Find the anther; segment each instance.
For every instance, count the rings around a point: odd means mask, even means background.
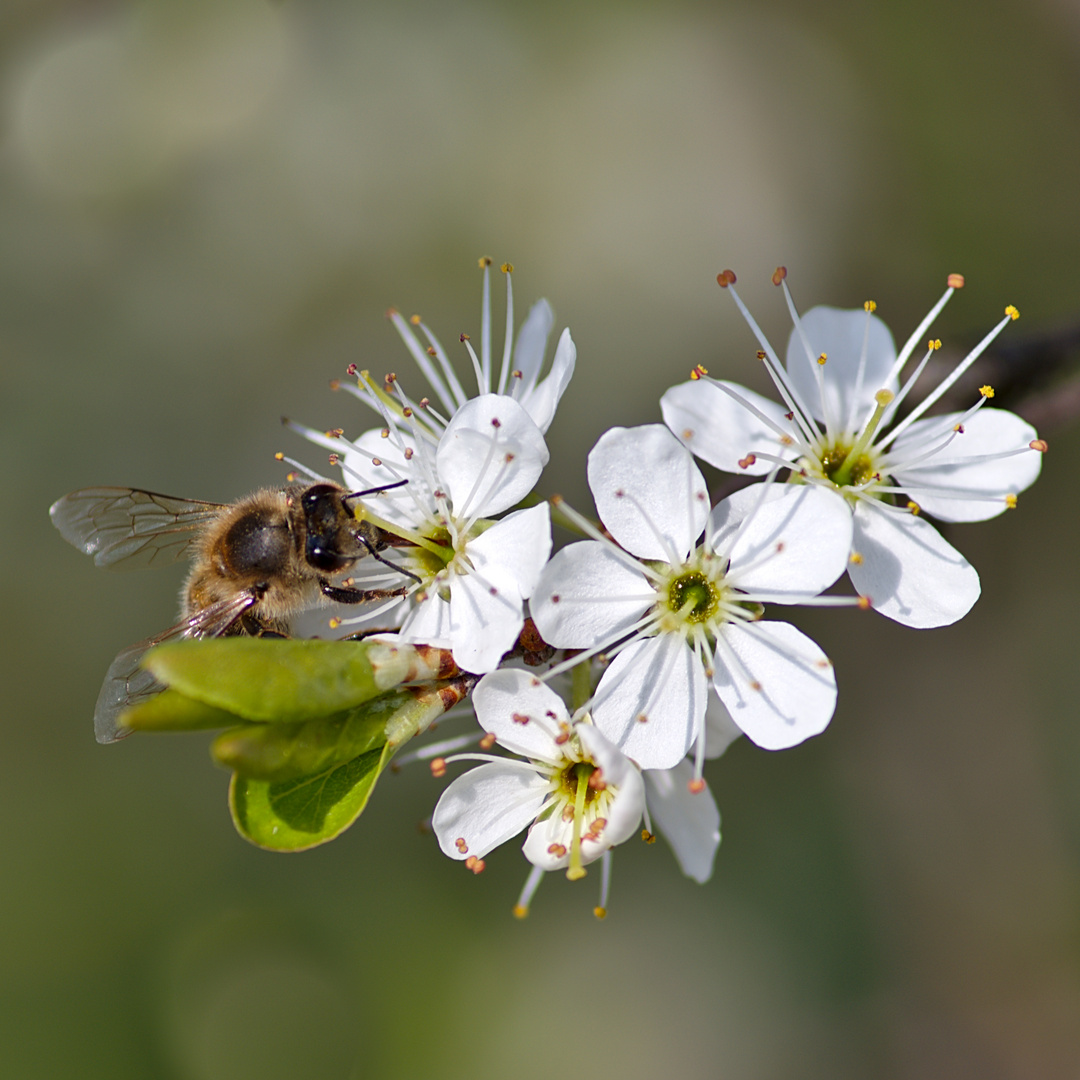
[[[500,269],[504,274],[508,274],[513,272],[514,268],[512,264],[508,262],[501,265]]]
[[[414,455],[415,451],[413,447],[406,447],[403,454],[405,460],[410,461]]]
[[[726,288],[736,282],[736,276],[734,272],[729,269],[725,269],[717,275],[717,282],[722,288]]]
[[[637,722],[643,724],[647,723],[649,719],[648,715],[643,712],[637,715],[636,718]]]
[[[872,609],[872,601],[870,597],[866,596],[859,596],[856,605],[859,609],[864,611]]]
[[[446,763],[445,759],[441,757],[437,757],[431,761],[430,766],[431,773],[434,778],[440,778],[446,775]],[[459,846],[459,850],[464,852],[466,849]],[[458,845],[463,844],[463,840],[459,839]]]
[[[455,847],[460,853],[465,854],[467,853],[468,849],[467,843],[463,837],[460,837],[455,840]]]
[[[397,380],[396,373],[392,372],[388,372],[384,377],[384,384],[390,386],[394,384]]]
[[[475,856],[471,856],[465,860],[465,867],[472,871],[475,875],[480,873],[485,869],[486,863]]]
[[[875,301],[871,300],[864,301],[864,310],[869,313],[872,313],[876,311],[877,305]]]
[[[963,275],[956,273],[950,273],[947,278],[947,284],[949,288],[958,289],[964,287],[965,280]]]
[[[737,462],[740,468],[747,469],[756,463],[756,455],[751,453],[740,459]]]
[[[484,269],[490,266],[493,261],[491,257],[483,256],[478,259],[478,265],[480,269]]]
[[[1042,439],[1037,439],[1032,441],[1028,444],[1030,448],[1039,452],[1044,453],[1048,451],[1048,445],[1046,441]]]
[[[989,399],[995,397],[995,392],[992,386],[988,385],[985,385],[979,388],[979,392],[982,397]]]
[[[1008,305],[1005,309],[1005,313],[1014,321],[1020,317],[1020,313],[1016,307],[1012,305]]]
[[[340,458],[338,454],[332,452],[328,457],[328,461],[330,465],[335,466],[340,463]]]
[[[519,381],[523,379],[523,373],[520,369],[516,369],[511,373],[511,377]]]
[[[928,342],[928,349],[931,351],[935,351],[939,350],[942,346],[940,339],[930,339]]]
[[[921,512],[921,507],[916,502],[909,500],[906,505],[906,507],[913,515],[918,516]]]
[[[409,407],[404,407],[402,413],[405,418],[409,418],[413,416],[413,410]]]
[[[699,794],[705,790],[706,786],[704,779],[699,777],[693,779],[688,782],[688,791],[692,794]]]
[[[594,915],[597,919],[602,920],[606,918],[607,912],[606,908],[597,905],[593,910]]]
[[[515,905],[512,911],[513,916],[518,919],[521,920],[525,919],[529,913],[528,907],[521,905]]]
[[[494,745],[496,741],[496,735],[489,733],[480,740],[479,746],[482,750],[486,751],[491,749]]]
[[[276,452],[274,455],[275,460],[280,461],[284,461],[284,454],[281,452]]]
[[[824,366],[827,361],[827,354],[822,352],[817,359],[818,366]]]
[[[329,388],[335,392],[340,390],[340,381],[337,379],[331,379],[329,383]]]
[[[430,400],[426,397],[420,399],[419,403],[419,407],[426,409],[430,406]]]
[[[410,323],[415,326],[419,326],[422,321],[420,314],[413,314],[409,319]]]
[[[690,374],[690,379],[696,381],[709,373],[703,365],[697,364],[692,370]]]
[[[786,267],[780,266],[773,272],[771,279],[774,286],[778,286],[786,279],[787,273]]]
[[[341,618],[335,616],[328,620],[328,625],[330,629],[336,629],[341,626],[342,622]]]
[[[758,350],[755,355],[759,361],[765,361],[767,354],[762,350]]]
[[[651,844],[655,843],[656,837],[647,829],[642,829],[641,836],[641,840],[647,844]]]
[[[756,692],[760,692],[762,689],[762,684],[756,680],[750,681],[749,688]]]
[[[567,852],[567,848],[563,845],[559,843],[551,843],[546,851],[557,858],[561,858],[565,856]]]
[[[346,369],[346,374],[351,377],[355,377],[358,372],[358,366],[354,363],[350,363]]]
[[[490,421],[492,427],[497,429],[502,427],[500,419],[496,417]]]
[[[1004,499],[1007,509],[1015,509],[1018,503],[1018,499],[1016,494],[1007,494]]]
[[[459,337],[460,343],[464,343],[470,340],[470,336],[466,333],[462,332]]]

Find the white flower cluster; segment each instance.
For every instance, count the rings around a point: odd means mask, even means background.
[[[472,697],[486,752],[496,743],[512,757],[472,752],[435,760],[437,776],[456,759],[485,762],[450,782],[434,811],[433,826],[443,852],[478,871],[489,851],[527,829],[523,852],[533,868],[517,909],[524,914],[543,873],[562,868],[572,880],[600,859],[604,911],[612,848],[644,829],[664,834],[687,876],[708,880],[720,837],[720,816],[702,775],[704,759],[718,756],[740,732],[765,750],[787,749],[824,730],[834,713],[837,689],[833,666],[819,646],[789,622],[773,619],[771,605],[860,606],[916,629],[948,625],[966,614],[980,594],[978,573],[922,515],[950,523],[984,520],[1003,512],[1036,479],[1046,444],[1016,415],[988,406],[994,391],[985,385],[966,412],[930,413],[1016,313],[1012,307],[979,345],[912,408],[900,410],[941,344],[934,339],[908,376],[904,369],[933,321],[963,279],[951,274],[948,289],[898,353],[872,302],[853,312],[822,307],[798,314],[781,268],[772,279],[782,289],[794,323],[783,364],[735,292],[733,272],[718,275],[757,338],[780,403],[699,370],[662,397],[663,424],[608,430],[589,453],[587,473],[599,523],[554,500],[562,517],[584,537],[551,556],[550,506],[543,502],[520,509],[549,461],[544,435],[573,373],[577,351],[567,329],[560,336],[548,375],[540,377],[554,316],[546,300],[533,306],[515,339],[509,265],[505,341],[497,382],[492,361],[489,260],[480,260],[484,273],[479,356],[464,333],[460,338],[476,375],[477,396],[467,396],[442,345],[420,319],[390,316],[439,401],[412,400],[393,375],[378,385],[363,371],[353,392],[381,416],[381,426],[351,440],[302,428],[304,435],[334,450],[349,484],[368,489],[397,483],[371,500],[370,518],[403,541],[389,556],[410,578],[409,594],[361,617],[367,627],[394,622],[403,640],[449,648],[460,668],[482,676]],[[548,650],[568,650],[555,664],[523,670],[515,657],[528,613]],[[713,504],[695,457],[717,468],[760,480]],[[392,572],[370,559],[365,586]],[[846,572],[855,591],[824,595]]]

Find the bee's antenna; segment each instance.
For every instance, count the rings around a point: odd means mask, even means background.
[[[342,496],[342,501],[346,502],[350,500],[380,493],[400,487],[408,483],[407,478],[389,484],[383,485],[360,491],[350,493],[346,495]]]

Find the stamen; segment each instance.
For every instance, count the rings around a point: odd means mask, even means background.
[[[608,899],[610,885],[612,865],[612,853],[609,847],[601,857],[601,882],[599,904],[594,910],[594,915],[599,919],[604,919],[607,913]]]
[[[490,284],[490,267],[492,260],[488,257],[483,257],[480,261],[483,272],[481,329],[481,368],[478,378],[479,393],[485,393],[490,390],[491,382],[491,307]]]
[[[781,284],[791,319],[801,342],[807,359],[813,368],[818,387],[822,416],[824,421],[826,435],[831,439],[836,435],[836,419],[831,414],[830,405],[825,393],[823,373],[822,369],[826,360],[825,353],[816,358],[789,289],[785,280]]]
[[[504,264],[503,269],[507,286],[506,319],[504,350],[498,389],[498,394],[505,394],[510,372],[512,352],[513,322],[512,265]]]
[[[950,274],[948,278],[947,289],[941,297],[915,329],[901,350],[885,382],[887,384],[898,378],[909,357],[951,297],[956,289],[963,286],[963,276],[956,274]]]
[[[539,867],[533,866],[530,871],[516,905],[513,909],[514,918],[525,919],[529,912],[532,900],[544,876],[545,871]]]
[[[451,414],[467,400],[460,386],[455,385],[452,393],[442,375],[431,362],[430,355],[417,339],[410,326],[397,310],[391,310],[389,316],[399,335],[422,373],[434,390],[445,408]],[[414,315],[415,325],[421,326],[435,351],[435,355],[444,372],[456,385],[457,381],[443,349],[420,319]]]
[[[469,354],[473,367],[475,376],[478,384],[481,384],[483,377],[481,362],[478,358],[471,344],[471,341],[467,335],[463,333],[460,337],[461,343],[464,344]],[[486,393],[482,388],[479,393]]]

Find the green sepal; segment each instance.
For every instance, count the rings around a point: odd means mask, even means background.
[[[380,685],[367,654],[367,642],[253,638],[239,636],[209,640],[182,641],[159,646],[147,655],[143,664],[162,682],[189,697],[247,719],[264,722],[293,722],[332,715],[378,697],[387,688]]]
[[[290,779],[320,772],[345,763],[370,750],[381,748],[387,741],[386,723],[400,708],[413,702],[415,697],[407,691],[396,691],[350,710],[327,717],[298,722],[273,724],[253,723],[234,728],[219,735],[211,745],[211,755],[217,763],[248,778],[272,781]]]
[[[287,852],[303,851],[332,840],[352,824],[365,808],[379,776],[397,748],[386,744],[343,763],[319,772],[289,780],[269,781],[233,775],[229,791],[230,812],[238,832],[253,844],[268,850]]]
[[[124,711],[118,718],[118,724],[121,729],[129,731],[174,732],[214,729],[234,726],[243,722],[240,716],[189,697],[172,688],[164,691]]]

